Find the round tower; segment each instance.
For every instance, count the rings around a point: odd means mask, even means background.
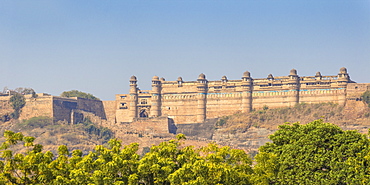
[[[226,76],[222,76],[221,81],[223,83],[227,83],[228,80]]]
[[[160,81],[158,76],[154,76],[152,79],[152,83],[151,98],[151,105],[150,116],[152,117],[156,117],[161,116],[161,81]]]
[[[183,80],[182,77],[178,77],[177,81],[178,85],[178,87],[182,87]]]
[[[252,109],[252,102],[253,84],[253,80],[250,75],[250,72],[247,71],[243,73],[242,80],[242,90],[243,88],[242,95],[242,112],[250,112]]]
[[[198,82],[197,87],[198,95],[197,100],[198,104],[197,113],[197,121],[198,123],[202,123],[205,121],[206,117],[206,101],[207,85],[207,81],[205,76],[202,72],[197,79]]]
[[[339,88],[343,88],[342,89],[341,91],[345,91],[344,92],[341,96],[338,97],[338,104],[344,106],[346,102],[346,89],[347,85],[350,81],[350,78],[345,67],[341,67],[339,72],[338,74],[338,78],[337,83]]]
[[[289,105],[289,106],[293,106],[299,103],[299,95],[300,79],[298,75],[297,74],[297,70],[295,69],[291,69],[293,70],[290,70],[288,86],[291,94],[288,99]]]
[[[134,76],[133,75],[130,79],[130,89],[129,106],[129,115],[128,115],[130,119],[138,118],[137,117],[137,111],[138,97],[137,82],[137,78]]]
[[[338,74],[338,86],[341,87],[346,87],[349,81],[350,81],[349,78],[350,78],[347,72],[347,69],[345,67],[341,67],[343,68],[340,68],[340,72]]]

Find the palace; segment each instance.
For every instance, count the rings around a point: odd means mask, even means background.
[[[172,119],[175,124],[202,123],[207,119],[220,117],[238,112],[249,112],[255,109],[261,109],[264,107],[273,108],[294,106],[299,103],[310,103],[333,102],[344,106],[348,97],[346,91],[347,87],[358,96],[358,92],[364,92],[369,88],[369,84],[358,84],[351,80],[346,68],[342,67],[337,75],[328,76],[322,75],[319,71],[313,76],[299,76],[296,69],[292,69],[288,76],[281,76],[275,77],[270,73],[267,78],[252,78],[250,72],[245,71],[239,80],[230,80],[225,76],[216,81],[209,81],[204,74],[200,74],[196,81],[185,81],[180,77],[175,81],[167,81],[163,78],[159,79],[156,75],[152,79],[152,90],[139,90],[136,76],[130,77],[130,90],[129,94],[116,94],[116,106],[117,106],[115,118],[117,123],[130,122],[143,118],[167,117]]]
[[[218,118],[240,112],[246,112],[266,108],[291,107],[300,103],[306,103],[311,104],[315,103],[332,102],[349,108],[354,106],[358,106],[361,101],[361,96],[365,91],[370,90],[370,83],[357,83],[351,80],[346,68],[342,67],[337,75],[323,76],[319,71],[313,76],[299,76],[294,68],[288,75],[275,77],[271,74],[266,78],[253,78],[249,71],[244,72],[239,80],[229,80],[225,75],[219,80],[213,81],[207,80],[203,73],[194,81],[185,81],[180,77],[175,81],[167,81],[163,78],[152,77],[152,90],[139,90],[136,76],[130,78],[130,90],[128,94],[116,94],[116,100],[110,101],[91,100],[80,98],[69,98],[54,96],[40,92],[36,97],[25,94],[26,104],[23,108],[19,120],[27,119],[38,116],[52,117],[54,121],[63,121],[73,124],[81,122],[87,117],[97,123],[112,125],[116,124],[130,128],[134,125],[141,127],[146,124],[145,129],[165,133],[171,132],[170,125],[184,126],[190,124],[202,124]],[[0,116],[10,115],[13,111],[9,101],[11,94],[1,94],[0,99]]]

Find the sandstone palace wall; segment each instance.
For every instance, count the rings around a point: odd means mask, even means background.
[[[155,117],[166,116],[174,121],[175,124],[189,123],[201,123],[210,118],[216,118],[238,112],[249,112],[254,109],[261,109],[266,106],[270,108],[286,107],[293,106],[298,103],[312,103],[331,102],[345,105],[346,99],[346,91],[347,87],[353,87],[349,84],[358,84],[350,79],[346,68],[341,68],[338,75],[323,76],[318,71],[315,76],[306,76],[300,77],[295,69],[291,70],[288,76],[281,76],[275,77],[271,74],[266,78],[252,78],[248,71],[243,74],[241,80],[228,80],[225,75],[218,81],[208,81],[204,74],[200,74],[196,81],[183,81],[181,77],[174,81],[166,81],[162,78],[160,79],[156,76],[152,77],[152,90],[139,90],[137,86],[137,79],[133,75],[130,80],[130,94],[116,94],[116,122],[132,122],[134,119],[142,117]],[[365,91],[364,89],[352,89],[350,93],[354,94]],[[368,87],[369,83],[363,86]]]
[[[175,81],[167,81],[154,75],[152,79],[152,90],[139,90],[135,75],[130,78],[130,92],[126,94],[117,94],[115,101],[104,101],[79,98],[69,98],[54,96],[43,93],[37,94],[37,98],[31,95],[25,95],[26,103],[22,110],[20,117],[21,120],[39,116],[51,117],[55,121],[65,121],[69,123],[75,123],[82,122],[86,117],[98,123],[127,125],[125,123],[142,124],[146,122],[156,122],[157,126],[151,129],[164,131],[170,129],[164,120],[174,124],[203,123],[207,119],[217,118],[239,112],[247,112],[265,108],[291,107],[299,103],[314,103],[331,102],[343,105],[351,105],[355,106],[361,103],[361,96],[365,91],[370,90],[370,83],[360,84],[351,80],[345,68],[341,68],[337,75],[324,76],[317,72],[315,76],[298,76],[297,71],[293,68],[288,75],[275,77],[271,74],[266,78],[252,78],[249,72],[244,72],[240,80],[229,80],[225,75],[219,80],[213,81],[207,80],[205,74],[200,74],[196,81],[185,81],[180,77]],[[9,102],[11,95],[0,95],[0,115],[8,115],[13,112]]]

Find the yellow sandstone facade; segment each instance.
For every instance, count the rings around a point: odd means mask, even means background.
[[[239,80],[229,80],[225,75],[219,80],[213,81],[207,80],[205,74],[201,74],[195,81],[185,81],[180,77],[175,81],[166,81],[155,76],[152,79],[152,90],[139,90],[136,76],[130,78],[130,89],[129,94],[116,94],[116,100],[110,101],[91,100],[82,98],[69,98],[54,96],[43,93],[38,94],[34,97],[30,95],[25,96],[26,104],[22,109],[20,119],[27,119],[37,116],[44,116],[51,117],[55,121],[65,121],[72,124],[81,122],[87,117],[97,123],[106,124],[116,124],[129,127],[133,125],[146,126],[152,131],[156,130],[165,133],[164,129],[171,133],[171,125],[199,123],[203,123],[207,120],[233,114],[239,112],[249,112],[256,109],[286,107],[290,107],[300,103],[316,103],[331,102],[346,106],[346,109],[352,109],[362,101],[361,96],[365,91],[370,90],[370,83],[356,83],[350,79],[346,68],[341,68],[337,75],[324,76],[317,72],[315,76],[299,76],[294,68],[288,75],[275,77],[271,74],[266,78],[253,78],[248,71],[244,72]],[[0,116],[9,115],[13,112],[9,102],[11,94],[0,94]]]
[[[358,84],[351,80],[346,68],[342,67],[337,75],[327,76],[323,76],[318,71],[315,76],[298,76],[297,71],[293,68],[288,75],[275,77],[271,74],[266,78],[252,78],[250,72],[245,71],[239,80],[229,80],[225,75],[219,81],[209,81],[204,74],[200,74],[197,80],[193,81],[185,81],[180,77],[175,81],[165,81],[163,78],[159,79],[156,75],[152,79],[152,90],[139,90],[136,76],[130,77],[130,90],[129,94],[116,94],[116,123],[131,122],[143,118],[152,118],[164,116],[170,118],[176,124],[197,123],[201,123],[210,118],[216,118],[238,112],[249,112],[254,109],[285,107],[293,106],[299,103],[312,103],[331,102],[345,105],[346,101],[346,88]],[[368,87],[368,83],[364,86]]]

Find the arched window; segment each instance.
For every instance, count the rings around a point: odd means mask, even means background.
[[[144,118],[148,117],[148,114],[145,109],[144,109],[140,110],[140,112],[139,117]]]

